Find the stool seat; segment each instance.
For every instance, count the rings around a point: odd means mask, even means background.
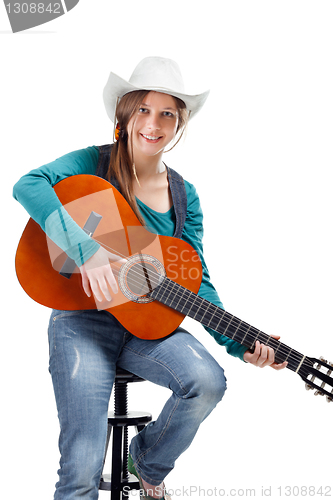
[[[111,492],[111,500],[120,500],[129,496],[128,489],[140,489],[140,484],[136,477],[128,473],[127,463],[129,451],[128,448],[128,427],[133,426],[138,433],[153,419],[150,413],[139,411],[128,411],[127,406],[128,389],[127,384],[133,382],[142,382],[144,379],[117,366],[114,388],[114,411],[108,411],[108,426],[107,439],[104,460],[104,464],[112,435],[112,451],[111,474],[107,474],[103,473],[100,482],[99,489]]]
[[[128,371],[117,366],[116,373],[116,380],[119,382],[137,382],[144,381],[146,380]]]

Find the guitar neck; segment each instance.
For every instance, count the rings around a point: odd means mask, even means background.
[[[302,354],[275,339],[234,316],[226,311],[169,279],[170,278],[164,278],[163,282],[156,288],[150,294],[153,298],[173,309],[196,320],[205,326],[210,328],[243,345],[253,352],[257,340],[261,343],[273,348],[275,352],[275,361],[281,363],[288,360],[287,367],[293,371],[298,372],[306,357]]]

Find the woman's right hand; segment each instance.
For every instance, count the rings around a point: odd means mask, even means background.
[[[79,268],[81,275],[83,288],[87,296],[90,297],[92,292],[98,303],[107,300],[109,303],[112,299],[110,291],[108,287],[109,286],[115,295],[118,291],[118,285],[110,265],[110,260],[117,263],[118,270],[125,261],[117,255],[110,252],[101,246],[98,251],[81,266]]]

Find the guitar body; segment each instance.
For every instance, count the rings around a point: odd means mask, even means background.
[[[68,256],[49,239],[41,228],[33,219],[29,220],[20,240],[16,255],[16,272],[21,285],[30,297],[41,304],[54,309],[69,310],[103,309],[113,314],[126,329],[140,338],[149,339],[161,338],[169,334],[179,326],[185,315],[159,302],[146,298],[150,288],[158,285],[160,277],[166,276],[196,294],[201,284],[202,272],[200,259],[194,249],[184,241],[176,238],[153,234],[143,227],[122,195],[108,182],[98,177],[89,175],[79,175],[63,179],[53,188],[65,209],[78,225],[82,228],[93,211],[102,217],[92,237],[109,251],[126,259],[126,263],[119,270],[116,263],[110,263],[114,273],[118,278],[119,288],[117,295],[111,292],[112,302],[98,303],[93,297],[87,297],[82,288],[80,272],[77,266],[69,278],[59,274]],[[146,286],[146,290],[137,284],[139,273]]]

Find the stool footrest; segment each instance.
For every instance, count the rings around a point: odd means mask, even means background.
[[[130,474],[129,473],[130,478],[126,481],[122,480],[122,489],[127,486],[132,490],[139,490],[140,488],[140,484],[136,477],[134,475]],[[103,475],[100,481],[99,489],[102,490],[107,491],[111,491],[111,475],[109,474],[103,474]]]

